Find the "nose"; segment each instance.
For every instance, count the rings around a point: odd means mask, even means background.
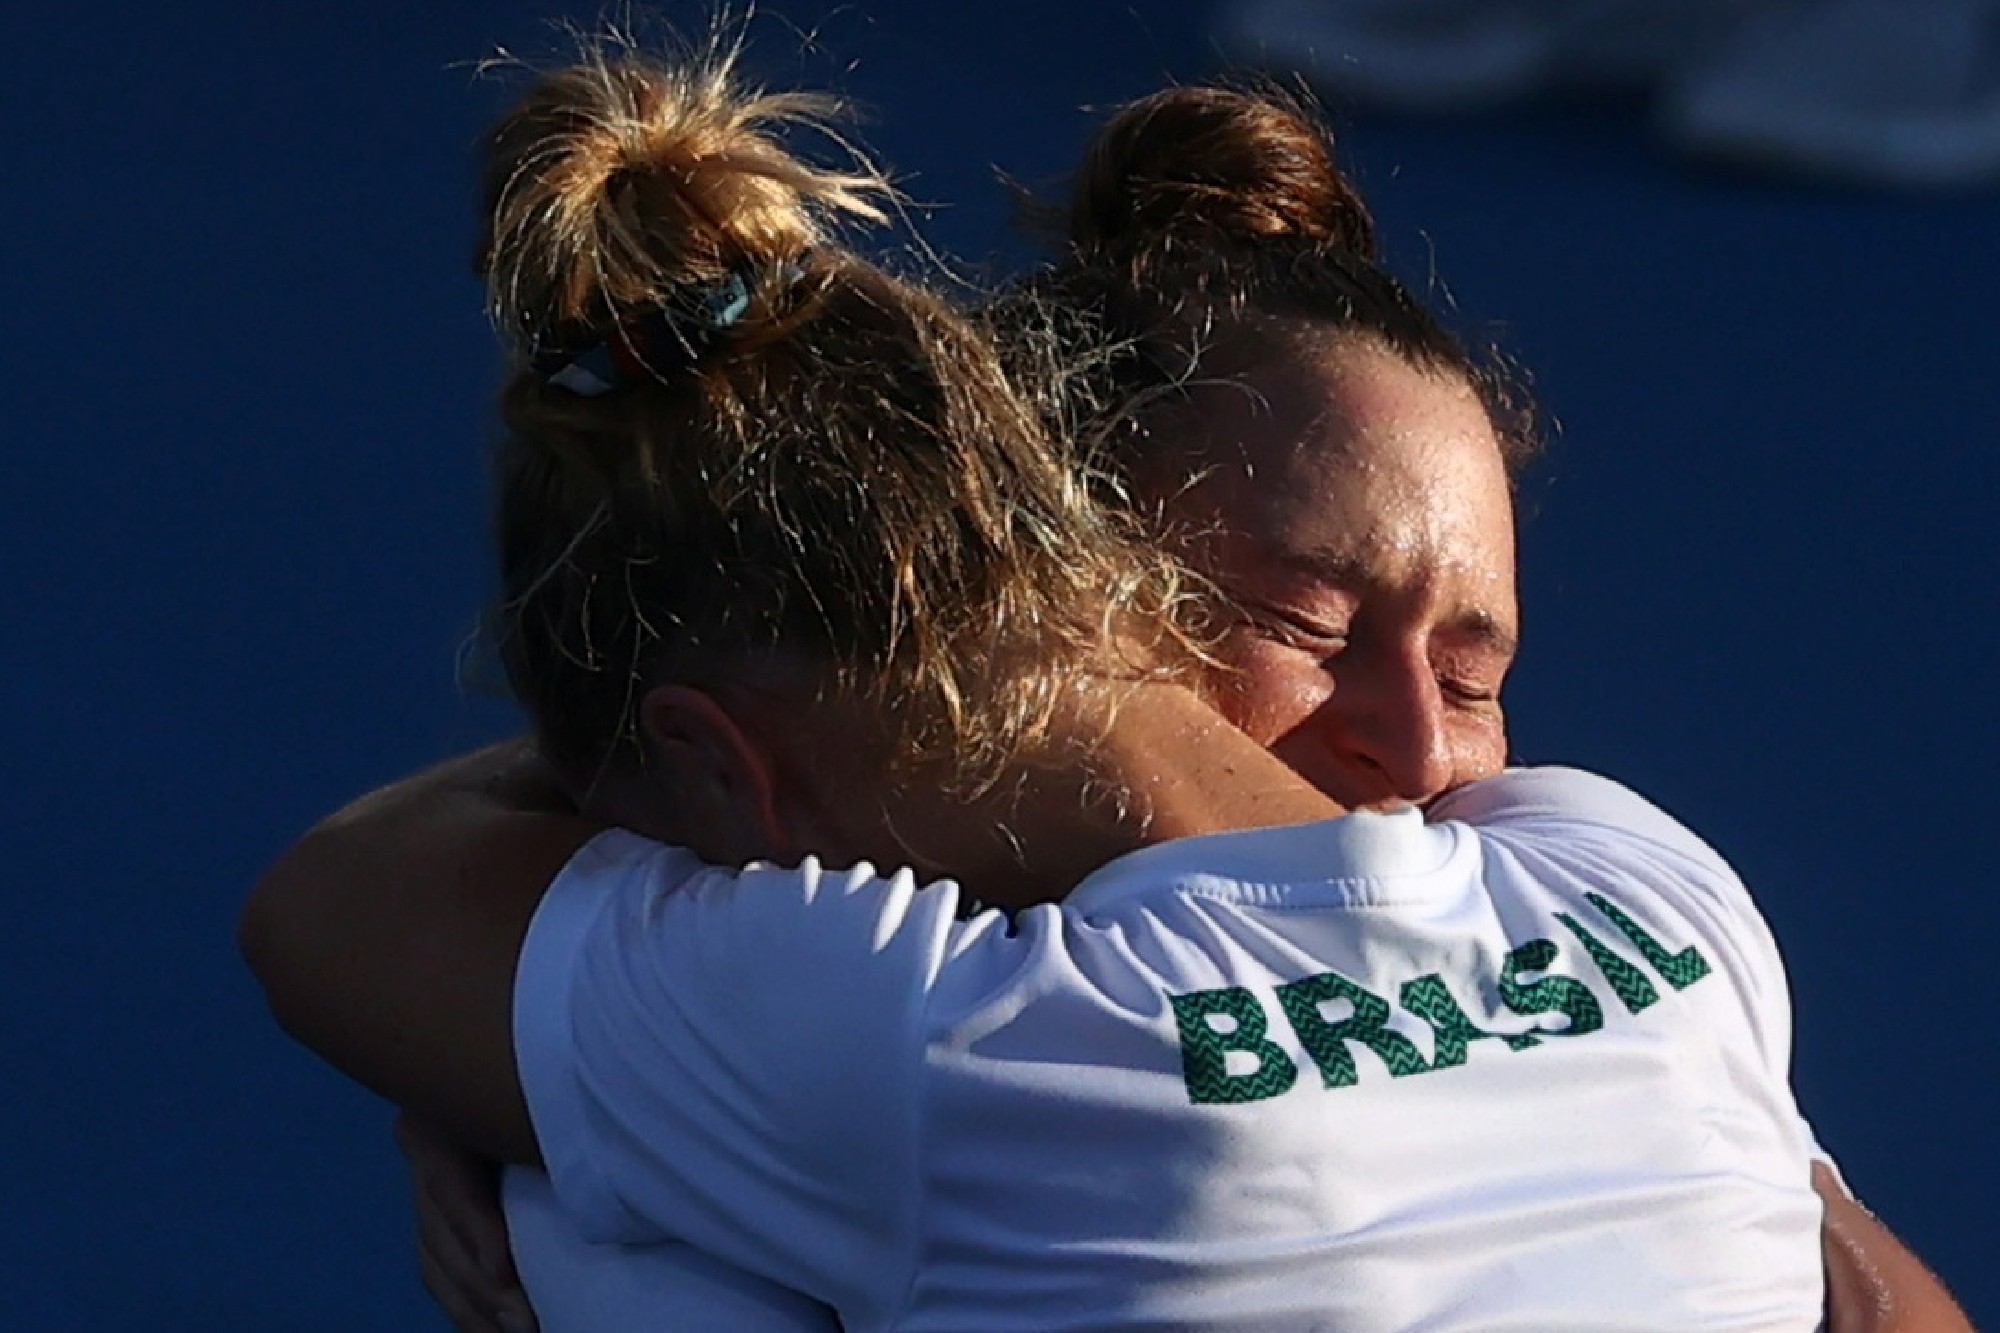
[[[1343,662],[1323,720],[1333,733],[1329,738],[1351,765],[1370,776],[1389,802],[1424,802],[1444,791],[1453,779],[1453,758],[1449,743],[1445,700],[1429,660],[1413,645],[1366,659],[1352,655]]]

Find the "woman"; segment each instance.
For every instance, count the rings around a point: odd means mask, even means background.
[[[1366,213],[1333,164],[1323,127],[1301,107],[1267,96],[1188,87],[1146,99],[1115,118],[1089,156],[1071,216],[1071,259],[1037,283],[1039,300],[1002,303],[999,324],[1011,336],[1079,311],[1068,341],[1081,356],[1095,335],[1126,352],[1097,359],[1076,414],[1110,422],[1128,398],[1153,404],[1116,435],[1121,470],[1139,483],[1139,496],[1210,540],[1193,554],[1259,613],[1234,628],[1224,650],[1241,669],[1235,715],[1329,793],[1359,807],[1389,795],[1417,802],[1499,769],[1506,750],[1497,694],[1511,655],[1514,614],[1511,522],[1461,526],[1424,565],[1392,557],[1428,549],[1410,537],[1422,522],[1503,492],[1493,459],[1512,471],[1532,452],[1532,438],[1498,376],[1458,352],[1417,304],[1379,272]],[[489,1328],[486,1312],[505,1308],[527,1321],[485,1174],[423,1123],[406,1117],[398,1128],[416,1172],[428,1283],[465,1330]],[[1837,1327],[1957,1315],[1935,1281],[1824,1172],[1831,1299]],[[1432,439],[1396,405],[1446,397],[1453,386],[1479,385],[1496,427],[1453,466],[1413,450],[1408,441]],[[639,1261],[565,1246],[559,1221],[517,1204],[515,1224],[537,1230],[544,1287],[614,1293]],[[1183,305],[1226,266],[1252,275],[1202,347],[1189,345],[1194,312]],[[1409,353],[1383,356],[1383,347],[1423,348],[1435,374],[1412,377]],[[776,1326],[813,1327],[811,1313],[785,1308]],[[710,1279],[668,1273],[668,1290]],[[1342,284],[1374,299],[1344,298]]]
[[[1512,640],[1511,536],[1490,415],[1462,378],[1454,383],[1449,344],[1432,344],[1423,322],[1398,322],[1400,294],[1358,263],[1335,265],[1326,292],[1352,310],[1386,295],[1383,315],[1347,320],[1366,331],[1335,357],[1296,356],[1293,370],[1332,378],[1328,415],[1313,414],[1295,424],[1355,440],[1334,473],[1348,467],[1350,481],[1380,481],[1379,505],[1317,526],[1317,510],[1274,507],[1264,528],[1280,541],[1248,552],[1219,547],[1209,519],[1246,500],[1227,486],[1250,462],[1246,455],[1229,456],[1234,441],[1212,435],[1186,458],[1206,474],[1155,487],[1170,515],[1183,521],[1191,548],[1205,553],[1263,624],[1237,631],[1246,679],[1263,685],[1237,689],[1230,702],[1237,717],[1265,739],[1289,744],[1298,764],[1326,786],[1351,782],[1349,802],[1359,805],[1430,793],[1455,776],[1454,765],[1497,767],[1501,753],[1496,694]],[[1370,644],[1370,654],[1355,654],[1357,668],[1378,665],[1389,683],[1419,657],[1437,693],[1437,711],[1421,717],[1429,698],[1418,698],[1422,726],[1452,724],[1449,741],[1435,738],[1413,751],[1382,747],[1381,733],[1350,727],[1352,739],[1312,743],[1311,673],[1296,657],[1351,630],[1332,621],[1352,617],[1352,644]],[[1437,445],[1413,467],[1395,470],[1380,456],[1398,433],[1370,434],[1369,421],[1400,412]],[[1315,316],[1294,306],[1244,323],[1238,350],[1297,338],[1296,321]],[[666,735],[679,737],[678,726],[713,743],[714,717],[670,700],[661,705]],[[1408,504],[1406,490],[1438,476],[1463,495],[1455,505]],[[1481,533],[1493,546],[1495,533],[1507,534],[1497,572],[1452,556],[1461,547],[1477,550]],[[1239,276],[1220,266],[1196,276],[1220,295],[1241,298]],[[1036,869],[1045,882],[1056,882],[1078,858],[1083,846],[1072,840],[1067,855]],[[1183,369],[1154,351],[1145,361],[1172,388]],[[1273,778],[1269,789],[1289,812],[1304,809],[1300,795]],[[1296,380],[1274,382],[1273,404],[1307,398]],[[1139,254],[1120,292],[1148,295]],[[1315,237],[1287,259],[1292,264],[1326,250],[1324,237]],[[836,836],[844,820],[828,820],[825,808],[811,808],[826,836]],[[727,770],[724,778],[761,790],[755,772]],[[1367,689],[1357,689],[1329,711],[1339,719],[1344,702],[1368,703]],[[1305,482],[1325,484],[1329,469],[1306,463]],[[1183,273],[1150,294],[1190,291]],[[1177,330],[1162,308],[1147,309],[1154,327]],[[1366,249],[1365,214],[1341,222],[1362,228],[1354,260]],[[973,854],[984,842],[966,829],[961,853]],[[1383,712],[1408,711],[1409,698],[1383,700]],[[1370,600],[1388,610],[1380,616],[1357,614]],[[1185,246],[1199,234],[1182,230],[1172,239]],[[1420,634],[1407,633],[1404,619],[1424,621]],[[616,796],[597,804],[617,816]],[[1258,407],[1241,424],[1259,426]],[[1314,451],[1291,450],[1291,462]],[[1329,570],[1347,582],[1328,584]],[[1376,570],[1355,584],[1357,571]],[[989,844],[983,858],[995,867]]]

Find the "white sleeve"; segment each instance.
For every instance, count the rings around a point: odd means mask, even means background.
[[[925,1001],[948,944],[956,898],[951,885],[919,890],[907,873],[883,880],[866,867],[826,872],[810,859],[794,870],[764,865],[728,872],[626,832],[602,833],[574,857],[547,894],[523,945],[515,989],[515,1052],[537,1139],[557,1193],[585,1238],[601,1242],[684,1241],[724,1262],[858,1314],[906,1283],[914,1239],[915,1169]]]
[[[511,1168],[504,1175],[503,1196],[511,1252],[541,1333],[673,1333],[677,1330],[727,1330],[731,1333],[839,1333],[840,1326],[832,1311],[773,1283],[748,1275],[680,1241],[642,1245],[595,1244],[585,1241],[557,1198],[547,1174],[530,1168]]]
[[[1434,802],[1428,814],[1432,820],[1456,820],[1481,828],[1546,828],[1563,825],[1599,829],[1622,839],[1640,838],[1703,866],[1712,876],[1729,881],[1746,903],[1748,896],[1728,863],[1684,825],[1630,789],[1610,779],[1578,769],[1548,766],[1511,769],[1497,776],[1454,789]]]
[[[1746,886],[1725,859],[1682,824],[1650,802],[1610,779],[1576,769],[1544,767],[1513,770],[1454,791],[1433,804],[1429,817],[1461,821],[1506,840],[1534,843],[1553,850],[1565,864],[1584,867],[1630,891],[1621,904],[1643,929],[1670,940],[1678,930],[1693,929],[1708,959],[1727,974],[1742,1000],[1742,1019],[1768,1078],[1789,1097],[1792,1025],[1788,980],[1777,944]],[[1794,1107],[1798,1135],[1813,1157],[1827,1157]]]

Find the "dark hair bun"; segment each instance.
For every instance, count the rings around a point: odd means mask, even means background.
[[[1128,105],[1108,122],[1086,154],[1077,179],[1069,226],[1070,242],[1083,257],[1124,261],[1194,257],[1217,247],[1250,247],[1277,241],[1300,242],[1373,260],[1376,256],[1375,226],[1360,196],[1335,163],[1332,135],[1320,116],[1302,101],[1275,90],[1251,91],[1212,85],[1170,88]]]

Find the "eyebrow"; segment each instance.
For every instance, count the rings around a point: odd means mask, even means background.
[[[1271,553],[1274,563],[1289,572],[1324,581],[1334,586],[1365,591],[1381,589],[1381,580],[1372,576],[1363,561],[1352,555],[1326,550]],[[1442,623],[1453,632],[1475,640],[1493,652],[1511,659],[1519,654],[1519,634],[1487,609],[1475,606],[1460,610]]]

